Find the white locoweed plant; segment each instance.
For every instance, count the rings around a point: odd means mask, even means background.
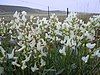
[[[50,18],[51,19],[43,18],[41,19],[38,17],[31,16],[28,20],[27,17],[26,19],[27,13],[24,11],[20,13],[16,11],[14,15],[13,14],[14,19],[9,22],[5,23],[6,22],[1,19],[0,22],[0,65],[2,69],[3,70],[1,70],[4,75],[49,75],[60,75],[58,74],[67,75],[74,75],[72,74],[81,75],[91,75],[95,74],[95,75],[99,74],[100,70],[100,38],[96,38],[96,29],[100,28],[100,15],[91,17],[87,23],[84,23],[84,21],[80,20],[75,16],[78,14],[74,13],[72,13],[63,21],[65,22],[59,22],[59,20],[55,14],[51,15]]]

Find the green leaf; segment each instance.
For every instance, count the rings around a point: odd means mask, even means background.
[[[62,73],[63,73],[64,69],[62,69],[55,74],[58,75]]]

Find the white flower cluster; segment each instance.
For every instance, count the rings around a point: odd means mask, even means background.
[[[87,47],[88,50],[94,48],[96,44],[91,44],[92,41],[95,40],[95,28],[99,26],[100,26],[100,22],[98,23],[100,20],[98,16],[94,18],[90,18],[90,20],[88,23],[84,23],[83,21],[78,19],[76,16],[78,14],[74,13],[69,15],[64,22],[59,22],[59,21],[57,17],[58,16],[52,15],[49,20],[45,18],[41,19],[40,19],[37,17],[35,17],[31,16],[29,20],[26,17],[27,13],[24,11],[21,13],[20,13],[16,11],[14,15],[12,16],[16,19],[10,21],[10,23],[6,23],[6,24],[3,22],[0,23],[0,33],[2,37],[9,38],[8,41],[9,45],[11,43],[12,49],[13,47],[12,51],[8,52],[6,48],[7,47],[3,48],[4,46],[2,40],[0,40],[0,50],[3,56],[4,57],[10,60],[10,59],[14,59],[16,61],[12,61],[12,65],[18,66],[19,68],[20,66],[23,71],[26,67],[27,69],[28,64],[26,63],[30,62],[32,63],[31,68],[31,69],[34,73],[37,70],[39,70],[39,68],[44,66],[46,65],[46,61],[42,58],[45,57],[46,57],[48,53],[48,51],[53,50],[58,50],[58,52],[62,55],[66,55],[67,50],[71,50],[75,52],[76,55],[78,53],[78,49],[82,50],[85,47]],[[89,55],[85,56],[87,57],[83,56],[82,59],[85,63],[88,61],[89,57]],[[100,57],[100,53],[98,49],[97,52],[96,50],[92,56],[96,56]],[[34,65],[34,67],[32,67],[33,63]],[[4,35],[7,34],[8,34],[8,36]],[[38,63],[36,62],[40,62],[40,64]]]

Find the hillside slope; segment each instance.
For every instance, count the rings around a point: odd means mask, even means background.
[[[42,14],[43,12],[43,14],[47,13],[47,11],[38,9],[28,8],[30,7],[17,6],[5,5],[0,5],[0,11],[1,13],[6,12],[12,12],[19,11],[17,12],[24,11],[32,13],[35,13],[40,14],[38,13]],[[50,11],[50,13],[65,14],[67,13],[65,11],[55,10],[54,11]]]

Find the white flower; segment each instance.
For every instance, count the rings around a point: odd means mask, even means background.
[[[2,21],[1,17],[0,19],[0,23]]]
[[[70,31],[70,38],[73,39],[77,36],[76,35],[75,36],[74,31]]]
[[[46,46],[46,41],[43,40],[45,39],[41,39],[42,43],[41,45],[44,46]]]
[[[39,67],[38,69],[35,62],[34,67],[31,67],[32,72],[36,72],[34,71],[39,70]]]
[[[41,58],[41,66],[45,66],[46,62]]]
[[[72,46],[76,46],[76,41],[72,40],[71,39],[72,45]]]
[[[39,51],[41,52],[41,56],[47,56],[47,52],[43,52],[43,50]]]
[[[22,15],[27,15],[27,12],[23,11],[22,10]]]
[[[11,54],[6,54],[8,55],[8,59],[12,59],[14,56],[14,49],[13,49]]]
[[[23,37],[23,34],[19,33],[18,38],[20,41]]]
[[[55,13],[50,16],[51,20],[53,18],[55,18]]]
[[[12,31],[10,29],[9,33],[12,34]]]
[[[16,11],[13,16],[14,17],[19,17],[18,12]]]
[[[31,21],[34,17],[32,14],[30,17],[30,19]]]
[[[94,56],[100,57],[100,51],[99,53],[100,50],[98,50],[94,52],[95,53],[91,55]]]
[[[23,61],[28,62],[30,60],[31,54],[27,57],[26,55],[25,58],[27,58]]]
[[[22,19],[25,23],[27,20],[25,16],[23,14]]]
[[[11,65],[14,65],[18,67],[22,66],[17,63],[17,59],[11,63],[13,64]]]
[[[84,36],[90,36],[89,32],[87,30],[84,34]]]
[[[12,65],[14,65],[18,67],[22,66],[16,63],[18,62],[12,62]]]
[[[56,40],[58,41],[62,40],[56,36]]]
[[[90,35],[92,34],[88,32],[90,31],[86,31],[84,34],[85,37],[86,35],[87,39],[91,40],[91,41],[95,39],[93,35]]]
[[[27,67],[26,62],[28,62],[30,60],[31,54],[27,57],[25,54],[25,57],[26,59],[22,61],[22,65],[21,69],[23,70]]]
[[[30,42],[32,39],[32,34],[29,30],[29,33],[27,37]]]
[[[43,18],[41,21],[45,23],[43,24],[47,24],[49,22],[45,19],[47,18]]]
[[[39,41],[38,40],[37,47],[38,52],[39,51],[43,50],[43,46],[41,46],[41,42]]]
[[[70,37],[67,41],[66,46],[72,47],[71,41]]]
[[[46,38],[53,38],[48,34],[46,32],[45,37]]]
[[[1,42],[0,40],[0,44],[1,46]]]
[[[33,39],[29,44],[31,47],[32,49],[34,47],[36,43],[35,39]]]
[[[26,61],[22,61],[22,65],[21,69],[24,70],[27,66],[25,62]]]
[[[86,64],[89,58],[89,55],[85,56],[83,56],[82,59]]]
[[[19,23],[19,20],[21,19],[18,18],[14,20],[16,21],[14,22]]]
[[[3,55],[4,56],[5,56],[5,52],[6,52],[0,45],[0,49]]]
[[[56,26],[59,31],[61,28],[61,23],[59,22]]]
[[[21,48],[15,51],[18,52],[19,52],[26,48],[25,44],[24,46],[23,44],[22,48]]]
[[[94,43],[95,44],[88,43],[87,42],[86,47],[90,49],[94,48],[96,44]]]
[[[64,55],[66,55],[65,48],[65,46],[63,46],[63,49],[60,49],[59,52],[60,53]]]

